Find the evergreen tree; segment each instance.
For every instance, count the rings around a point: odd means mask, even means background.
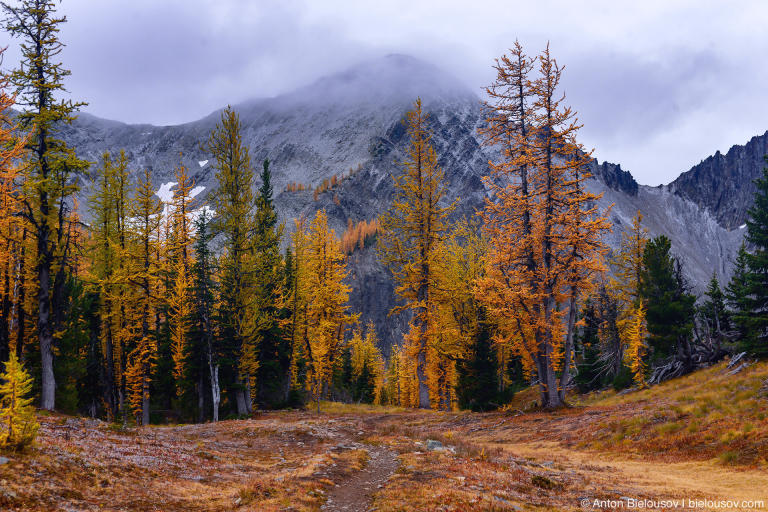
[[[466,358],[462,360],[458,367],[458,404],[460,408],[476,411],[485,411],[498,407],[498,402],[497,361],[493,350],[490,330],[486,321],[481,321],[474,345]]]
[[[284,403],[288,399],[289,382],[288,373],[290,361],[290,344],[282,331],[278,318],[281,313],[278,304],[284,280],[280,248],[283,226],[278,224],[276,211],[273,203],[270,164],[269,160],[264,160],[259,193],[256,204],[254,243],[255,252],[257,301],[262,320],[258,330],[259,345],[259,370],[257,382],[259,402],[266,406],[274,407]]]
[[[601,387],[603,383],[602,374],[600,370],[600,326],[602,322],[600,316],[599,305],[593,297],[588,297],[585,301],[580,313],[580,327],[575,337],[575,351],[577,355],[577,372],[575,378],[575,382],[580,392],[584,393]]]
[[[41,408],[51,410],[55,408],[54,335],[65,315],[62,295],[71,247],[67,229],[71,210],[71,197],[77,190],[77,180],[71,180],[72,174],[85,170],[90,163],[77,158],[73,149],[56,136],[60,127],[71,122],[82,103],[59,99],[64,90],[64,79],[70,74],[57,59],[63,47],[58,37],[59,27],[67,18],[56,16],[56,2],[49,0],[23,0],[18,7],[0,3],[6,15],[5,28],[12,36],[21,38],[22,61],[19,68],[11,74],[11,82],[20,91],[16,102],[22,109],[18,116],[21,131],[30,131],[26,142],[26,164],[24,171],[23,217],[30,224],[36,250],[37,306],[37,332],[40,350],[42,379]]]
[[[730,315],[726,307],[726,303],[725,295],[721,289],[719,282],[714,272],[705,292],[705,298],[699,307],[697,316],[701,323],[701,327],[706,331],[704,334],[712,345],[711,348],[715,353],[716,357],[722,350],[722,346],[727,340],[730,329]]]
[[[213,197],[213,207],[216,213],[212,226],[214,232],[223,236],[223,253],[219,260],[220,281],[221,285],[218,318],[220,325],[219,335],[222,339],[222,351],[220,363],[225,371],[221,378],[240,416],[252,411],[252,385],[258,368],[257,349],[258,323],[261,319],[254,298],[256,277],[255,273],[253,237],[256,230],[254,215],[256,200],[254,193],[254,179],[249,150],[243,142],[239,117],[230,107],[221,114],[220,121],[209,136],[206,148],[215,161],[217,188]]]
[[[646,315],[649,347],[653,350],[650,358],[654,361],[675,355],[689,370],[692,366],[692,358],[690,342],[693,325],[693,318],[695,297],[687,292],[680,264],[670,253],[671,243],[667,236],[661,235],[649,240],[645,247],[643,259],[643,270],[641,274],[640,292],[647,309]]]
[[[747,333],[741,342],[742,348],[750,353],[761,357],[768,356],[768,167],[764,167],[762,176],[755,181],[757,189],[753,205],[748,212],[746,241],[752,249],[746,255],[747,270],[746,291],[746,301],[749,313],[741,318],[746,323]]]
[[[726,301],[731,311],[730,318],[730,322],[734,331],[734,336],[741,346],[749,344],[748,339],[750,335],[750,307],[748,286],[749,282],[747,255],[745,244],[743,242],[739,249],[737,258],[735,264],[733,274],[725,292]]]
[[[195,221],[196,234],[194,247],[195,259],[192,268],[192,291],[194,307],[192,318],[192,330],[199,362],[202,358],[201,367],[207,368],[210,391],[213,421],[218,421],[220,400],[219,369],[220,348],[214,319],[217,291],[217,286],[214,279],[215,271],[215,259],[210,247],[212,235],[210,229],[210,218],[205,208]],[[201,385],[197,392],[203,394]]]

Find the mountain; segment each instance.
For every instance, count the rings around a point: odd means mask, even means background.
[[[448,201],[459,200],[455,216],[471,216],[482,205],[487,193],[480,178],[488,172],[488,160],[494,158],[493,150],[482,146],[476,132],[482,117],[479,98],[460,81],[429,64],[405,55],[389,55],[329,76],[293,92],[272,98],[256,100],[235,106],[243,126],[243,139],[251,148],[254,167],[264,158],[271,159],[278,212],[289,233],[295,218],[312,215],[317,209],[326,208],[332,226],[340,234],[350,221],[372,220],[387,208],[393,192],[392,173],[399,172],[396,162],[404,160],[408,142],[402,118],[418,95],[422,98],[433,134],[432,140],[446,177]],[[726,279],[744,231],[735,226],[743,216],[726,213],[713,195],[744,197],[736,208],[742,213],[752,194],[716,174],[725,164],[690,171],[668,186],[652,187],[637,184],[630,173],[615,164],[593,161],[588,188],[604,194],[600,204],[609,210],[615,229],[607,241],[612,248],[618,247],[622,230],[627,229],[637,211],[642,212],[651,235],[665,233],[673,240],[673,249],[685,262],[687,274],[694,289],[700,291],[714,271]],[[199,186],[205,187],[201,199],[216,185],[208,155],[200,148],[221,115],[217,111],[201,120],[177,126],[130,125],[82,114],[62,135],[83,157],[96,162],[104,151],[126,150],[132,173],[149,166],[156,186],[173,181],[173,169],[182,160]],[[400,339],[407,326],[407,316],[387,317],[395,301],[391,276],[377,261],[374,248],[365,248],[350,256],[351,309],[362,312],[362,321],[374,320],[385,349]],[[339,186],[315,198],[312,191],[289,192],[286,188],[292,182],[315,185],[337,174],[344,176]],[[757,148],[747,157],[733,157],[741,174],[755,176]],[[92,187],[86,174],[83,181],[83,202]]]
[[[693,202],[713,215],[721,225],[733,229],[745,223],[747,218],[747,210],[751,207],[756,189],[754,181],[762,175],[762,169],[767,165],[764,158],[768,152],[768,131],[762,135],[755,136],[745,145],[735,145],[724,155],[718,151],[684,173],[671,183],[669,187],[676,194]]]

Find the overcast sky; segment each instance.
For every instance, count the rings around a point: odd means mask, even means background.
[[[644,184],[666,183],[710,154],[744,142],[768,129],[768,64],[768,1],[584,1],[502,0],[496,1],[404,0],[368,1],[314,0],[64,0],[59,9],[70,18],[60,36],[67,45],[61,57],[73,74],[67,85],[75,97],[91,103],[84,110],[99,116],[129,122],[172,124],[195,120],[228,103],[280,94],[363,60],[395,52],[414,55],[448,70],[477,92],[494,78],[491,63],[519,38],[528,52],[535,54],[550,40],[552,54],[565,66],[564,93],[584,124],[580,139],[600,159],[619,163]],[[16,43],[0,32],[0,45],[10,44],[3,67],[7,69],[18,61]]]

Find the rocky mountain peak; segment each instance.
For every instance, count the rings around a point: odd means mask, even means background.
[[[735,229],[745,223],[756,191],[754,180],[760,177],[763,168],[767,165],[764,159],[768,152],[768,132],[754,137],[744,145],[733,145],[725,155],[718,151],[679,176],[669,187],[675,194],[692,201],[708,211],[721,225],[729,229]]]

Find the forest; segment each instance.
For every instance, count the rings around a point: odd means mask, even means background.
[[[721,284],[715,272],[703,296],[695,297],[670,238],[649,236],[639,212],[622,238],[620,250],[611,252],[603,239],[612,226],[588,186],[590,152],[579,143],[580,120],[564,99],[561,83],[563,69],[547,48],[529,56],[519,42],[493,63],[496,79],[487,88],[481,139],[498,152],[483,180],[488,196],[484,208],[469,218],[456,218],[429,130],[429,115],[417,97],[403,120],[410,141],[408,154],[391,177],[396,192],[386,213],[335,233],[322,209],[310,217],[280,222],[273,200],[272,173],[281,162],[254,161],[236,110],[227,107],[201,147],[209,156],[217,185],[204,202],[196,198],[189,170],[178,163],[172,199],[161,200],[149,169],[129,169],[125,154],[105,153],[95,162],[85,160],[60,136],[60,127],[72,122],[85,103],[71,100],[63,85],[70,71],[59,61],[61,18],[53,1],[25,0],[15,7],[2,3],[5,33],[21,42],[23,59],[0,79],[0,358],[5,364],[0,386],[2,444],[23,449],[36,435],[35,409],[82,415],[124,425],[215,421],[246,417],[263,409],[321,408],[321,401],[377,404],[448,411],[505,409],[517,392],[535,385],[539,409],[567,407],[571,395],[602,389],[647,388],[740,353],[763,359],[768,353],[768,170],[757,183],[757,193],[731,281]],[[408,314],[408,333],[388,351],[379,342],[374,325],[360,322],[360,312],[350,310],[347,259],[354,251],[372,247],[393,277],[399,304],[392,312]],[[336,176],[316,185],[315,194],[343,185]],[[86,202],[76,199],[84,179],[93,185]]]

